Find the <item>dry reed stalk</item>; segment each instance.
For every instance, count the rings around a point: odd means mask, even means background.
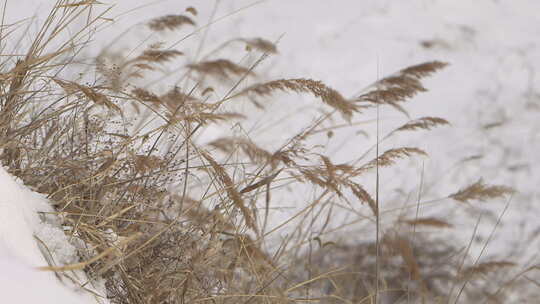
[[[407,111],[399,104],[413,97],[420,92],[425,92],[426,88],[421,84],[420,80],[447,66],[447,63],[436,61],[432,61],[409,67],[401,70],[394,75],[380,79],[369,87],[376,88],[353,99],[360,104],[384,104],[389,105],[408,116]]]
[[[506,186],[494,185],[487,185],[480,179],[475,183],[462,189],[455,193],[448,196],[460,202],[467,202],[471,200],[475,200],[484,201],[491,199],[497,198],[512,194],[516,191],[511,188]]]
[[[280,169],[275,173],[260,180],[259,181],[244,188],[240,191],[240,194],[247,193],[255,190],[261,187],[266,186],[267,186],[281,173],[282,169]]]
[[[197,112],[199,113],[188,114],[186,115],[178,114],[174,116],[170,115],[169,118],[170,123],[174,124],[182,121],[194,123],[197,123],[201,125],[206,125],[210,123],[216,123],[233,120],[238,120],[246,118],[243,114],[231,112],[229,113],[225,112],[221,113],[207,112]]]
[[[201,155],[209,162],[220,182],[224,184],[225,190],[231,200],[235,205],[241,212],[243,216],[247,226],[256,232],[258,231],[257,227],[250,210],[247,207],[239,192],[237,190],[235,185],[223,167],[216,162],[209,154],[205,152],[201,152]]]
[[[85,0],[83,1],[76,2],[74,3],[62,4],[55,6],[58,8],[72,8],[80,6],[94,5],[99,4],[104,4],[96,0]]]
[[[114,110],[121,114],[121,109],[109,99],[106,95],[99,92],[94,88],[78,84],[74,82],[57,79],[53,78],[53,80],[60,86],[69,94],[74,94],[78,92],[82,92],[87,98],[93,102],[98,105],[104,106],[110,110]]]
[[[401,131],[415,131],[420,129],[425,130],[430,130],[435,127],[443,125],[447,125],[451,124],[446,120],[438,117],[423,117],[415,120],[410,121],[395,130],[394,132]]]
[[[156,63],[163,63],[169,61],[178,56],[183,55],[183,53],[179,51],[175,50],[164,50],[148,49],[150,50],[146,50],[140,55],[134,59],[133,58],[133,62],[142,61],[144,61]]]
[[[276,54],[278,53],[277,48],[275,44],[267,40],[260,38],[253,38],[251,39],[241,38],[237,40],[244,42],[245,44],[246,42],[246,48],[247,46],[248,50],[255,49],[262,52],[270,54]]]
[[[372,211],[374,216],[378,214],[379,214],[378,207],[375,201],[369,193],[360,185],[356,183],[351,183],[350,186],[351,190],[352,190],[354,195],[362,202],[366,202]]]
[[[276,80],[265,83],[253,85],[241,91],[238,95],[254,94],[260,96],[269,96],[275,91],[287,91],[299,93],[309,93],[321,99],[327,105],[340,112],[345,119],[350,120],[353,114],[359,111],[359,107],[350,101],[346,100],[339,92],[323,84],[322,82],[309,79],[300,78],[298,79],[284,79]]]
[[[198,15],[198,11],[194,7],[190,6],[191,7],[187,7],[185,10],[185,11],[190,13],[194,16],[197,16]]]
[[[357,170],[357,174],[362,172],[368,170],[378,167],[387,167],[395,164],[396,160],[415,155],[423,156],[427,156],[426,152],[418,148],[412,147],[402,147],[388,150],[366,164],[362,166]]]
[[[411,66],[401,70],[400,74],[413,77],[420,79],[429,76],[438,71],[448,66],[448,63],[437,61],[430,61],[432,62],[427,62]]]
[[[498,271],[500,271],[502,268],[515,267],[516,263],[509,261],[493,261],[489,262],[480,263],[474,266],[468,267],[463,270],[461,275],[464,277],[467,277],[475,275],[483,275]]]
[[[194,111],[206,109],[210,109],[210,106],[202,102],[198,99],[194,97],[190,94],[186,94],[181,91],[178,87],[174,87],[174,88],[159,97],[159,98],[164,104],[170,113],[174,113],[183,112],[187,108],[193,109]]]
[[[184,198],[177,195],[173,195],[172,198],[174,200],[182,207],[182,214],[198,225],[202,226],[206,226],[215,225],[217,230],[226,231],[235,231],[235,226],[233,222],[232,222],[216,210],[209,210],[204,206],[202,202],[193,199],[188,197]]]
[[[219,78],[217,79],[226,80],[232,78],[233,76],[254,75],[253,71],[249,69],[236,64],[229,60],[223,59],[217,59],[219,60],[207,61],[191,64],[185,66],[189,69],[197,72],[201,74],[213,76]]]
[[[240,150],[252,161],[256,163],[261,163],[273,160],[273,154],[259,147],[254,143],[251,140],[237,137],[227,137],[223,138],[220,138],[209,143],[209,145],[222,151],[228,154],[230,154],[236,151]],[[272,167],[275,167],[276,163],[274,161]]]
[[[132,94],[137,98],[142,101],[151,103],[156,104],[160,104],[161,100],[157,95],[142,88],[137,88],[133,90],[132,89]]]
[[[454,226],[448,222],[437,218],[431,217],[427,217],[425,218],[419,218],[408,220],[403,220],[403,222],[411,226],[425,226],[437,228],[450,228]]]
[[[189,25],[194,26],[195,22],[191,18],[184,15],[168,15],[159,17],[152,20],[148,23],[148,27],[154,31],[175,30],[179,28],[184,25]]]
[[[243,261],[243,267],[248,271],[253,271],[257,274],[265,274],[271,272],[275,267],[270,257],[260,249],[256,242],[253,241],[249,235],[244,234],[242,235],[236,235],[235,237],[224,242],[224,247],[228,247],[234,251]]]

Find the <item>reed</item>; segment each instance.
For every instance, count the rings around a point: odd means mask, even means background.
[[[465,280],[470,282],[459,297],[461,303],[504,302],[511,290],[525,290],[531,283],[525,279],[534,268],[525,269],[508,282],[493,281],[499,272],[521,267],[512,260],[495,260],[459,267],[466,254],[450,237],[440,237],[439,230],[465,232],[450,218],[425,217],[403,218],[382,227],[380,242],[374,242],[371,230],[353,238],[367,241],[352,242],[350,233],[340,229],[332,217],[336,209],[344,209],[363,220],[374,222],[391,212],[375,198],[369,182],[372,171],[399,165],[398,160],[427,156],[427,152],[413,146],[388,149],[369,161],[371,147],[366,147],[365,157],[338,164],[319,147],[329,144],[330,133],[317,131],[323,128],[337,134],[342,123],[353,126],[357,117],[369,115],[374,106],[388,106],[408,115],[404,104],[426,89],[420,80],[443,69],[448,63],[433,61],[407,67],[367,87],[361,95],[348,98],[317,79],[296,78],[261,81],[254,72],[265,57],[279,52],[276,45],[263,38],[231,37],[206,56],[192,56],[179,43],[177,51],[157,44],[131,56],[103,50],[92,66],[99,75],[94,82],[61,78],[61,69],[81,70],[75,58],[92,40],[83,40],[93,26],[107,20],[100,17],[89,21],[87,30],[74,35],[48,54],[44,50],[74,17],[88,12],[96,1],[77,2],[58,0],[24,56],[2,54],[0,66],[0,160],[10,173],[50,199],[73,241],[77,239],[81,262],[74,265],[46,266],[42,268],[62,276],[70,269],[83,269],[91,279],[105,278],[110,303],[286,303],[312,301],[323,303],[370,303],[375,297],[379,303],[436,303],[457,297],[447,290]],[[281,94],[303,94],[313,97],[325,112],[273,150],[264,147],[264,138],[231,131],[207,144],[196,139],[207,127],[218,125],[225,130],[257,115],[252,111],[229,111],[228,104],[248,104],[252,98],[277,102]],[[481,180],[437,201],[442,202],[464,202],[491,200],[511,195],[513,190],[505,186],[484,184]],[[145,29],[157,32],[199,31],[196,8],[188,7],[185,15],[168,15],[144,21]],[[277,199],[287,199],[287,189],[309,189],[302,198],[304,207],[287,220],[268,229],[268,219]],[[148,74],[160,73],[164,63],[180,62],[183,75],[172,89],[164,91],[149,85]],[[428,130],[450,124],[439,116],[412,119],[382,138],[387,140],[396,132]],[[250,65],[213,55],[239,42],[261,59]],[[274,233],[290,223],[294,228],[276,244]],[[420,207],[434,202],[419,201]],[[228,93],[218,98],[216,91]],[[522,299],[528,299],[529,294],[522,292]],[[204,58],[192,63],[189,58]]]

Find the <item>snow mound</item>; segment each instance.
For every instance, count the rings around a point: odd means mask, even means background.
[[[2,303],[53,303],[57,304],[88,303],[108,303],[98,294],[104,294],[102,286],[92,286],[86,284],[84,289],[76,287],[74,283],[62,281],[52,272],[38,270],[37,267],[50,265],[47,260],[57,265],[63,265],[78,262],[76,249],[69,241],[63,231],[57,218],[51,214],[43,215],[53,211],[46,197],[29,189],[19,180],[9,174],[5,169],[0,167],[0,267],[2,271],[0,275],[0,298]],[[77,280],[79,286],[89,281],[83,272],[79,271],[70,274],[70,278]],[[43,256],[46,251],[47,259]]]

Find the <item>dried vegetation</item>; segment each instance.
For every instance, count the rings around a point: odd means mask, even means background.
[[[210,58],[181,65],[188,80],[164,93],[152,87],[139,87],[129,84],[134,78],[144,81],[146,72],[156,72],[166,62],[185,58],[184,51],[153,45],[131,59],[104,51],[95,61],[96,81],[89,83],[81,79],[62,79],[61,68],[80,69],[72,60],[84,45],[83,31],[47,54],[43,51],[62,27],[74,16],[87,12],[93,3],[87,1],[77,4],[59,0],[47,21],[58,23],[54,29],[45,25],[23,56],[3,56],[0,65],[0,160],[10,173],[22,179],[26,185],[49,197],[70,236],[85,246],[79,246],[81,263],[70,267],[84,270],[92,278],[103,277],[106,281],[108,299],[112,303],[290,303],[309,301],[324,303],[371,303],[375,297],[381,303],[458,302],[504,302],[509,291],[525,287],[528,274],[538,270],[533,267],[522,271],[510,281],[493,280],[498,272],[520,267],[512,261],[494,261],[466,264],[468,252],[448,239],[432,237],[438,232],[427,233],[421,229],[459,229],[447,218],[421,217],[401,219],[384,231],[379,242],[352,243],[336,231],[328,233],[334,206],[352,204],[362,218],[373,222],[385,212],[366,179],[374,170],[393,165],[400,159],[428,155],[417,147],[392,148],[368,160],[369,150],[358,160],[337,164],[332,162],[331,155],[318,154],[306,144],[306,139],[317,136],[316,128],[330,121],[336,111],[347,122],[373,106],[388,105],[406,113],[402,104],[425,89],[420,80],[445,67],[446,63],[435,61],[408,67],[373,84],[360,96],[347,98],[318,80],[299,78],[253,83],[254,66],[245,66],[224,58]],[[330,110],[273,151],[260,147],[256,138],[229,134],[208,144],[203,144],[195,139],[206,126],[218,123],[236,123],[250,114],[224,111],[224,103],[241,103],[250,98],[269,98],[279,92],[309,94],[319,99]],[[282,194],[286,186],[312,190],[314,195],[305,195],[306,207],[284,223],[267,223],[276,196]],[[489,186],[480,181],[448,196],[440,201],[490,200],[510,194],[512,190],[503,186]],[[170,15],[148,20],[147,28],[157,32],[196,29],[197,9],[188,6],[185,15]],[[221,44],[224,49],[232,42],[245,42],[248,52],[259,52],[262,59],[278,52],[275,44],[260,38],[237,38]],[[425,117],[410,121],[393,132],[427,130],[449,123],[440,117]],[[296,227],[291,234],[277,243],[269,237],[294,219]],[[206,77],[211,76],[230,93],[219,99]],[[324,221],[314,238],[313,217]],[[62,275],[69,266],[48,268]],[[359,239],[372,239],[374,233],[367,231]],[[104,20],[97,18],[88,22],[88,28]]]

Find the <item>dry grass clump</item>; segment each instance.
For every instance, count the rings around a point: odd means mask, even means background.
[[[153,45],[134,56],[105,50],[96,58],[95,69],[99,76],[94,82],[62,78],[60,70],[81,68],[72,62],[77,53],[72,46],[85,47],[77,35],[45,55],[43,51],[70,18],[90,10],[90,4],[59,0],[43,28],[23,58],[4,59],[0,64],[0,131],[1,163],[27,185],[50,198],[70,236],[84,244],[80,249],[81,264],[45,268],[61,273],[71,269],[82,269],[92,278],[105,277],[110,303],[286,303],[318,300],[322,303],[370,301],[377,294],[394,294],[387,299],[450,298],[448,291],[462,274],[470,284],[480,284],[479,276],[513,265],[500,261],[473,264],[468,269],[456,261],[462,251],[448,241],[388,230],[379,242],[343,245],[336,240],[320,241],[328,229],[337,225],[332,220],[333,208],[347,208],[363,219],[378,221],[384,211],[378,199],[378,190],[370,191],[365,179],[371,171],[394,165],[398,159],[427,155],[417,147],[393,148],[368,160],[370,148],[361,158],[338,164],[308,143],[324,123],[331,123],[335,112],[349,122],[365,108],[387,104],[405,112],[399,104],[425,89],[419,80],[446,66],[440,62],[430,62],[410,67],[379,81],[360,97],[348,99],[320,81],[301,78],[274,80],[240,87],[263,59],[277,51],[275,45],[261,38],[237,38],[228,41],[240,41],[262,53],[261,58],[247,68],[224,58],[211,58],[212,52],[201,61],[180,63],[184,76],[169,90],[133,84],[134,79],[144,84],[148,73],[158,73],[165,62],[184,59],[184,52]],[[196,137],[209,125],[226,123],[236,125],[250,113],[229,112],[223,105],[243,102],[245,97],[268,98],[278,92],[311,94],[334,112],[327,112],[272,151],[261,147],[257,138],[230,133],[208,144],[202,144]],[[312,190],[313,196],[302,197],[306,206],[283,223],[269,223],[276,195],[281,200],[286,187]],[[460,201],[490,199],[511,193],[509,188],[478,183],[447,197]],[[149,20],[148,27],[157,32],[195,25],[193,18],[182,15],[170,15]],[[444,118],[424,117],[407,123],[396,131],[414,131],[449,124]],[[452,228],[445,219],[419,217],[395,223],[409,227]],[[217,98],[208,76],[220,78],[227,94]],[[293,230],[277,244],[271,236],[290,223]],[[321,249],[305,251],[316,230]],[[466,288],[466,299],[472,299],[479,291]],[[189,6],[186,11],[196,18],[197,11]],[[502,291],[490,295],[505,296]],[[58,25],[51,29],[49,23]]]
[[[447,289],[451,286],[453,277],[456,271],[456,250],[443,241],[423,239],[418,236],[414,242],[408,236],[395,233],[391,233],[382,238],[381,245],[382,262],[385,266],[380,279],[382,288],[380,299],[381,303],[406,303],[410,301],[416,303],[423,299],[429,303],[437,303],[437,299],[445,298]],[[345,301],[370,303],[375,290],[376,244],[371,242],[352,245],[332,245],[315,250],[309,258],[311,262],[308,266],[301,262],[299,268],[309,268],[312,277],[320,277],[303,289],[309,289],[313,296],[321,299],[320,303],[341,303]]]
[[[383,303],[472,303],[484,302],[489,303],[507,303],[511,298],[511,293],[499,291],[497,287],[505,284],[509,278],[502,273],[515,269],[517,264],[507,261],[492,261],[465,268],[461,267],[464,253],[462,249],[445,239],[431,237],[424,233],[412,238],[410,231],[404,230],[400,232],[391,230],[381,239],[380,256],[384,267],[380,279],[381,290],[379,300]],[[371,303],[375,290],[376,242],[364,242],[357,244],[345,244],[348,242],[335,242],[330,245],[323,246],[299,258],[296,264],[300,277],[294,278],[301,282],[306,281],[297,292],[301,294],[308,294],[322,303]],[[451,293],[452,286],[461,286],[472,278],[476,281],[460,292]]]

